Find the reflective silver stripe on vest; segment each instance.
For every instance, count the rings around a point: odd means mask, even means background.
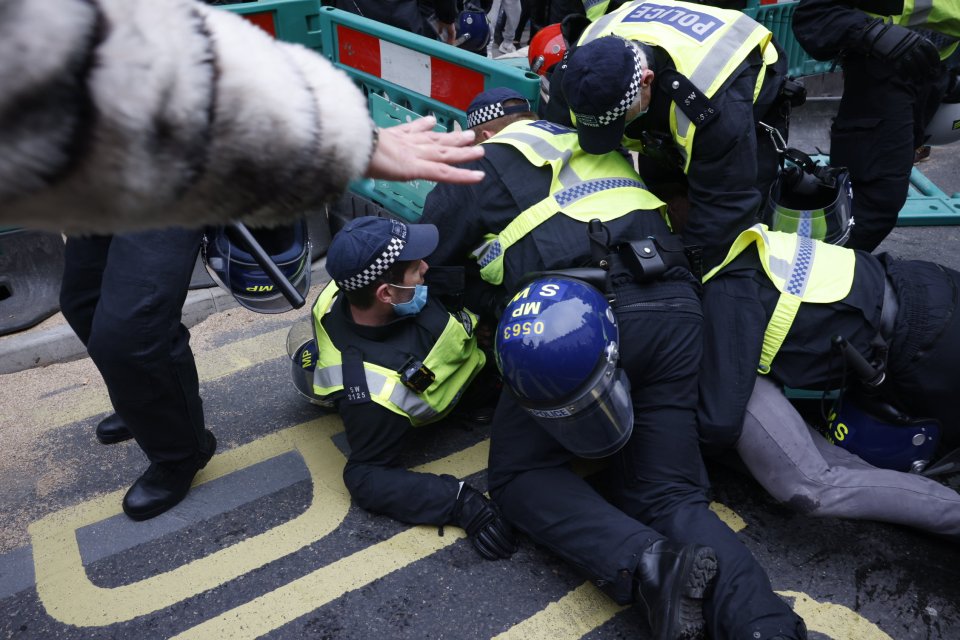
[[[908,19],[908,26],[920,26],[926,23],[933,8],[933,0],[915,0],[913,12],[911,14]]]
[[[815,251],[815,242],[809,238],[803,237],[799,237],[791,271],[787,280],[785,290],[788,293],[798,297],[802,297],[808,284]]]
[[[570,159],[573,153],[572,149],[560,151],[545,140],[537,136],[518,132],[511,132],[498,135],[497,139],[505,139],[514,140],[528,145],[540,156],[547,161],[559,160],[562,164],[557,180],[565,187],[575,184],[581,180],[574,170],[570,166]]]
[[[482,245],[470,255],[477,259],[480,266],[482,268],[494,261],[502,252],[502,248],[498,238],[495,238]]]
[[[619,17],[618,12],[609,13],[596,20],[587,30],[590,34],[590,39],[585,42],[581,39],[581,44],[585,44],[591,40],[595,39],[597,36],[595,34],[605,30],[609,26],[611,22],[617,20]]]
[[[645,184],[641,181],[628,178],[598,178],[584,181],[555,193],[554,198],[560,206],[564,207],[592,194],[607,190],[626,187],[632,187],[646,190]],[[502,254],[503,250],[499,238],[494,238],[484,244],[472,253],[482,268],[494,261]]]
[[[414,391],[399,383],[395,385],[390,397],[390,401],[404,412],[407,416],[421,421],[429,419],[435,416],[438,412],[420,398]]]
[[[553,196],[561,206],[566,206],[585,197],[598,192],[623,187],[633,187],[642,189],[646,189],[644,183],[638,180],[627,178],[600,178],[585,181],[557,193]]]
[[[408,416],[423,419],[434,416],[437,412],[411,390],[401,384],[396,384],[391,394],[390,401]],[[322,388],[343,387],[342,367],[337,365],[314,369],[314,385]],[[387,377],[380,373],[364,368],[369,393],[371,397],[380,395],[387,381]]]
[[[585,9],[588,10],[594,6],[595,6],[606,0],[584,0],[583,3]]]
[[[758,26],[757,22],[745,15],[741,14],[735,20],[728,30],[703,58],[698,67],[687,77],[701,92],[705,93],[712,83],[719,75],[737,49],[746,41]],[[677,129],[678,135],[684,138],[688,137],[691,122],[684,112],[677,107],[676,111]]]

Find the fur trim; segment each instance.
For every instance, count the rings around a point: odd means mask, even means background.
[[[31,154],[0,146],[0,158],[12,158],[12,166],[0,163],[0,223],[69,231],[120,232],[161,225],[200,226],[241,218],[254,224],[279,223],[302,214],[311,204],[337,194],[364,171],[369,153],[372,126],[363,96],[345,74],[318,55],[298,45],[280,43],[237,15],[186,0],[98,0],[105,27],[89,76],[70,77],[88,56],[96,14],[91,0],[9,0],[0,11],[0,18],[12,13],[18,19],[1,28],[23,39],[56,40],[63,35],[40,38],[29,28],[74,8],[62,29],[72,37],[52,55],[35,61],[15,46],[0,45],[0,79],[13,75],[18,68],[28,68],[25,78],[55,78],[74,88],[71,99],[43,106],[47,121],[76,120],[86,94],[94,108],[87,145],[65,160],[70,170],[46,188],[44,176],[64,164],[65,136],[40,136],[36,126],[29,130],[6,118],[0,121],[1,141],[11,129],[32,147]],[[0,115],[18,104],[7,95],[0,95]]]

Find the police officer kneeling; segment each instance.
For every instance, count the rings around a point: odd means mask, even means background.
[[[437,265],[462,265],[498,291],[500,301],[521,290],[503,315],[511,346],[543,348],[541,361],[527,360],[528,351],[500,355],[507,381],[522,394],[502,393],[493,421],[488,477],[492,496],[515,526],[597,580],[619,604],[641,603],[657,638],[695,638],[705,627],[711,637],[804,638],[803,623],[772,590],[764,571],[734,533],[708,507],[706,472],[699,452],[696,419],[701,324],[698,285],[662,215],[664,204],[647,190],[628,160],[616,152],[593,156],[580,149],[574,129],[531,119],[512,122],[483,143],[486,155],[471,167],[484,170],[486,178],[476,186],[437,186],[426,199],[423,220],[437,224],[443,241],[430,258]],[[600,395],[618,397],[600,431],[612,441],[595,443],[586,430],[581,443],[544,428],[517,400],[523,398],[545,418],[589,410],[591,381],[606,385]],[[592,265],[607,264],[600,284],[614,300],[612,306],[585,285],[561,279],[554,296],[548,286],[525,289],[525,274]],[[497,90],[478,95],[468,109],[468,121],[473,129],[512,119],[504,103],[523,98]],[[570,468],[579,453],[609,460],[614,498],[610,502]],[[609,332],[615,323],[619,339]]]
[[[481,376],[486,360],[474,333],[477,318],[465,309],[451,315],[428,291],[423,278],[429,266],[423,259],[438,245],[437,229],[431,225],[411,225],[383,218],[363,217],[352,220],[333,238],[327,254],[327,269],[334,280],[323,290],[313,308],[316,361],[312,371],[304,372],[301,362],[294,361],[294,383],[311,400],[324,406],[338,406],[351,450],[344,471],[344,481],[354,500],[363,508],[410,524],[456,525],[464,528],[478,552],[487,559],[508,558],[515,549],[513,534],[496,507],[479,491],[452,476],[413,472],[399,466],[399,456],[409,428],[438,421],[450,414],[471,383]]]

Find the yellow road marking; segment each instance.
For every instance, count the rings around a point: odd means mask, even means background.
[[[50,616],[64,623],[84,627],[98,627],[123,622],[171,606],[294,552],[332,532],[343,520],[351,503],[341,480],[344,458],[330,438],[343,428],[337,416],[327,416],[268,436],[215,457],[197,478],[198,485],[295,449],[303,457],[314,485],[312,502],[302,514],[277,527],[172,570],[129,585],[112,588],[100,588],[91,583],[82,564],[75,530],[118,514],[123,490],[51,514],[31,525],[38,594]],[[465,537],[462,531],[453,527],[441,538],[432,527],[417,527],[343,558],[175,636],[187,640],[213,637],[256,638],[351,592],[448,546]],[[624,610],[587,581],[557,601],[497,636],[497,640],[571,640],[584,636]],[[794,599],[794,609],[806,620],[809,629],[823,633],[836,640],[892,640],[881,629],[845,606],[818,602],[801,592],[781,591],[782,596]],[[421,472],[444,473],[464,477],[485,469],[490,441],[485,441],[414,469]],[[736,532],[747,525],[733,510],[716,502],[710,507]]]
[[[803,617],[809,631],[815,631],[826,635],[833,640],[892,640],[892,638],[875,625],[854,611],[845,606],[827,602],[818,602],[803,592],[785,591],[777,591],[779,595],[794,599],[793,609],[799,616]]]
[[[618,605],[590,582],[586,582],[575,589],[556,602],[552,602],[539,612],[496,636],[493,640],[577,640],[608,621],[628,607]]]
[[[281,328],[273,331],[231,343],[215,349],[197,354],[197,368],[200,381],[207,382],[228,376],[242,370],[281,356],[285,354],[285,339],[288,328]],[[58,394],[56,398],[38,404],[37,408],[26,415],[18,416],[18,420],[27,421],[40,432],[62,427],[111,410],[112,406],[104,386],[100,381],[98,389],[86,386]]]
[[[215,457],[197,477],[201,483],[292,450],[298,450],[309,469],[314,486],[312,502],[302,514],[270,530],[167,572],[122,587],[102,588],[91,583],[83,566],[75,533],[79,528],[119,514],[123,490],[53,513],[30,525],[29,531],[32,538],[38,594],[48,613],[58,621],[77,626],[102,626],[125,621],[156,611],[215,587],[297,550],[321,538],[338,526],[346,515],[350,502],[341,477],[345,459],[329,438],[343,427],[338,418],[330,416],[289,428]]]
[[[462,538],[464,533],[458,529],[448,529],[443,537],[437,535],[437,528],[417,527],[398,534],[389,539],[348,556],[194,627],[174,637],[179,640],[206,640],[210,638],[228,638],[235,640],[259,637],[342,596],[347,593],[430,555]]]
[[[723,504],[715,502],[711,502],[709,508],[729,527],[736,533],[746,528],[746,523],[734,510]]]

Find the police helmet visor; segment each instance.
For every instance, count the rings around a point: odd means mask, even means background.
[[[291,360],[291,377],[294,387],[299,394],[313,404],[332,409],[333,403],[323,399],[314,393],[313,381],[319,354],[313,334],[312,318],[308,318],[294,324],[288,332],[286,343],[287,353]]]
[[[521,405],[531,414],[538,424],[570,452],[584,458],[602,458],[613,454],[624,446],[632,434],[634,416],[629,379],[624,371],[618,367],[614,344],[613,353],[599,363],[595,373],[571,399],[562,405],[550,407],[525,405],[521,400]]]
[[[852,215],[852,191],[848,173],[844,170],[831,170],[818,177],[797,167],[792,166],[784,169],[772,185],[767,205],[767,224],[772,230],[791,233],[837,245],[844,245],[849,237],[854,223]]]
[[[208,272],[217,284],[232,294],[241,306],[257,313],[280,313],[291,310],[292,306],[271,278],[241,244],[231,228],[222,228],[208,236],[205,251],[205,262]],[[250,231],[281,272],[301,295],[305,296],[310,287],[311,278],[310,245],[306,222],[270,229],[255,229]]]

